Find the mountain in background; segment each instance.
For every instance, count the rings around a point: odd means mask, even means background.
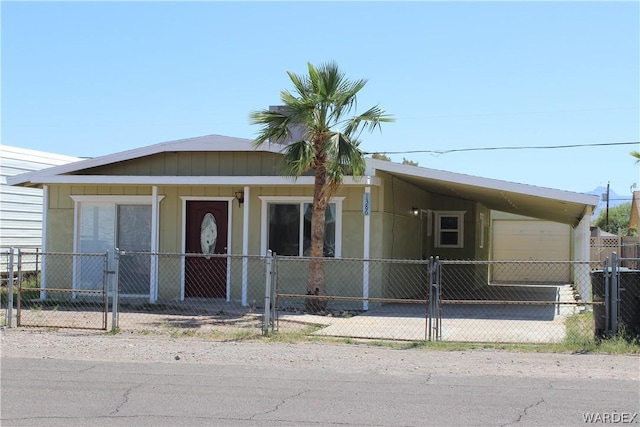
[[[587,194],[595,195],[599,197],[599,203],[592,216],[592,219],[596,219],[600,214],[600,212],[606,209],[606,201],[604,200],[604,196],[607,190],[606,187],[598,187],[593,190],[586,193]],[[625,196],[619,195],[614,191],[610,187],[609,194],[609,209],[632,201],[632,195],[630,194]]]

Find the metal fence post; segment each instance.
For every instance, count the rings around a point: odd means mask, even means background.
[[[112,285],[112,324],[111,329],[113,333],[118,327],[118,318],[119,288],[119,258],[121,254],[120,250],[117,248],[115,248],[114,255],[114,270],[107,272],[113,274]],[[108,259],[108,250],[106,256]]]
[[[604,304],[603,308],[604,312],[604,328],[603,332],[606,334],[609,334],[611,330],[610,313],[611,313],[610,306],[610,281],[611,269],[609,266],[609,260],[610,259],[606,258],[603,263],[603,268]]]
[[[271,321],[271,303],[272,271],[273,255],[271,249],[267,253],[266,263],[265,292],[264,310],[263,331],[262,329],[263,335],[267,335]]]
[[[620,291],[619,261],[616,252],[611,252],[611,277],[610,284],[611,288],[610,293],[610,330],[615,337],[618,333],[618,326],[619,308],[620,296],[619,289]]]
[[[17,281],[19,285],[19,289],[21,284],[23,280],[22,255],[22,251],[21,248],[17,248]]]
[[[277,314],[277,308],[278,300],[277,302],[278,284],[278,262],[276,253],[272,253],[272,260],[271,283],[271,300],[270,298],[271,306],[271,330],[273,333],[276,329],[276,323],[278,319]]]
[[[21,248],[17,248],[17,264],[18,268],[17,273],[17,286],[16,317],[16,326],[19,327],[21,326],[21,313],[22,291],[23,278],[22,269],[22,253]]]
[[[434,258],[430,256],[429,281],[429,307],[428,330],[428,340],[431,341],[433,339],[437,340],[441,339],[440,306],[440,294],[441,276],[440,272],[441,266],[439,257]]]
[[[442,340],[442,318],[441,314],[442,310],[441,302],[441,298],[442,280],[441,281],[442,273],[442,265],[440,261],[439,257],[436,257],[436,263],[437,267],[436,272],[436,282],[435,287],[437,299],[436,300],[437,309],[436,314],[436,322],[437,326],[436,333],[436,340]]]
[[[108,329],[108,279],[110,272],[108,268],[108,250],[104,257],[103,266],[103,308],[104,312],[103,317],[103,329],[106,330]]]
[[[426,296],[425,307],[425,341],[429,341],[431,336],[430,332],[431,318],[431,291],[432,275],[433,261],[433,257],[430,257],[428,261],[427,268]]]
[[[9,271],[8,278],[7,286],[8,284],[7,305],[7,327],[12,328],[13,307],[14,302],[13,301],[14,277],[14,248],[9,248]]]

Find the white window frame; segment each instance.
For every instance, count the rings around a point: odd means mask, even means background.
[[[434,247],[447,248],[463,248],[464,242],[464,219],[465,211],[434,211],[435,232],[434,233]],[[455,230],[441,230],[441,217],[455,217],[458,221],[458,228]],[[452,245],[441,244],[441,232],[457,232],[458,236],[457,243]]]
[[[304,203],[313,203],[313,197],[289,196],[259,196],[261,203],[261,238],[260,252],[263,257],[267,254],[268,238],[268,204],[300,204],[301,212],[304,212]],[[334,197],[329,200],[329,203],[335,204],[336,209],[335,212],[336,217],[335,234],[335,258],[341,258],[342,242],[342,208],[344,197]]]
[[[80,228],[80,211],[81,205],[86,204],[112,206],[117,209],[118,205],[152,205],[152,223],[153,225],[153,212],[154,196],[128,195],[72,195],[70,196],[74,203],[74,229],[73,252],[79,254]],[[150,295],[138,295],[152,298],[152,294],[157,284],[157,276],[154,272],[154,263],[152,263],[152,268],[150,272]],[[78,277],[77,279],[78,270],[77,257],[73,258],[73,279],[72,288],[76,289],[78,285]],[[114,259],[114,254],[110,251],[108,260],[110,265],[113,265]],[[109,288],[112,289],[112,285],[113,275],[108,275],[108,279]],[[155,229],[152,224],[152,244],[153,244]],[[165,196],[157,196],[158,203],[163,200]],[[139,296],[137,295],[125,295],[128,296]]]

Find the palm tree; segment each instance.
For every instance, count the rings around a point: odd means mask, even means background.
[[[636,158],[636,163],[640,163],[640,151],[634,151],[630,152],[630,154],[631,156]]]
[[[294,87],[294,91],[282,90],[280,96],[285,107],[279,111],[265,110],[250,113],[250,123],[262,126],[253,144],[258,147],[265,143],[282,142],[291,137],[291,129],[300,125],[306,130],[301,139],[286,146],[283,151],[284,156],[280,165],[282,175],[297,177],[310,170],[314,172],[314,188],[312,209],[310,253],[311,257],[308,276],[307,294],[312,295],[326,296],[326,291],[322,258],[324,252],[325,212],[331,197],[339,187],[345,175],[363,176],[366,165],[363,152],[359,148],[359,137],[364,130],[373,131],[383,122],[390,122],[394,120],[376,105],[361,114],[349,116],[357,106],[357,95],[367,82],[363,79],[352,81],[348,80],[335,62],[329,62],[316,67],[308,63],[308,74],[298,75],[288,71],[288,75]],[[317,311],[326,307],[326,300],[319,298],[307,299],[307,308]]]

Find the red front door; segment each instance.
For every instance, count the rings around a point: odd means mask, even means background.
[[[185,273],[185,297],[226,298],[227,280],[227,258],[218,256],[215,254],[227,254],[228,218],[228,201],[187,201],[186,210],[186,246]],[[189,254],[202,254],[214,256],[189,256]]]

